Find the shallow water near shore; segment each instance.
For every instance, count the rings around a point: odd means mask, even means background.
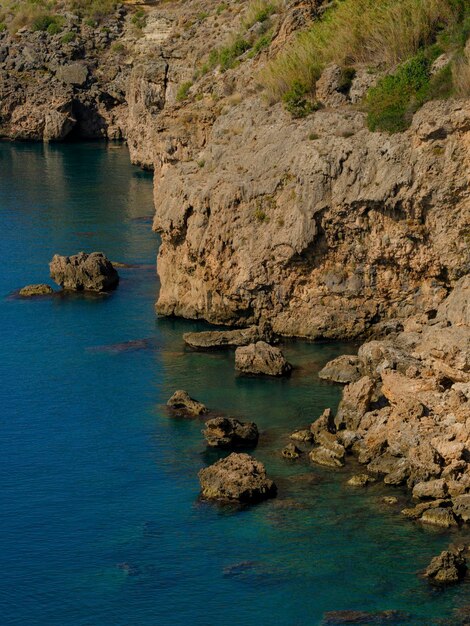
[[[285,461],[278,456],[290,431],[313,421],[327,406],[337,406],[341,388],[320,381],[316,373],[327,360],[356,347],[338,343],[287,342],[282,348],[296,368],[290,380],[239,378],[233,371],[233,352],[195,353],[184,348],[182,332],[206,328],[202,323],[155,318],[154,306],[158,285],[154,267],[159,238],[151,232],[152,177],[130,166],[126,147],[84,144],[44,146],[0,144],[0,246],[3,270],[0,275],[1,393],[0,443],[2,588],[0,594],[1,625],[134,626],[172,625],[319,626],[324,612],[345,609],[373,611],[396,609],[411,614],[397,624],[458,624],[453,610],[470,602],[468,583],[445,591],[431,589],[417,574],[435,554],[464,535],[422,528],[402,518],[399,505],[388,507],[380,502],[383,495],[398,495],[403,506],[405,493],[377,484],[361,491],[344,485],[352,469],[333,471]],[[256,421],[262,433],[256,454],[279,486],[279,498],[242,511],[199,502],[197,470],[219,457],[204,447],[201,421],[170,418],[163,405],[177,388],[185,389],[212,409]],[[54,253],[71,254],[81,251],[101,250],[112,260],[132,266],[118,270],[122,279],[118,290],[108,297],[58,296],[29,300],[12,297],[13,292],[26,284],[48,281],[48,263]]]

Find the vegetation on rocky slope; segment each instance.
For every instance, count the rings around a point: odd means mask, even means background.
[[[34,30],[46,31],[53,35],[61,31],[64,21],[61,14],[65,11],[71,11],[83,19],[89,21],[94,24],[113,12],[118,4],[116,0],[23,0],[19,2],[15,0],[0,0],[0,30],[7,29],[14,32],[23,27],[28,27]]]
[[[386,74],[365,98],[369,128],[373,130],[402,131],[408,126],[414,112],[428,99],[470,94],[470,61],[463,51],[470,32],[470,8],[466,0],[343,0],[337,0],[309,30],[298,35],[287,48],[269,63],[262,73],[261,79],[271,101],[283,100],[291,112],[306,114],[315,108],[307,103],[315,101],[315,86],[324,68],[331,62],[347,69],[359,64],[370,66],[370,72],[382,72]],[[449,62],[438,71],[433,71],[432,62],[443,53],[449,54]],[[300,110],[296,102],[300,99],[304,105]]]

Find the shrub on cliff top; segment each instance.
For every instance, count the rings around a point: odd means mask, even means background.
[[[463,0],[337,0],[322,19],[314,23],[310,30],[302,33],[264,69],[261,79],[272,101],[281,99],[297,80],[312,90],[323,67],[332,62],[342,65],[352,65],[356,63],[366,63],[380,64],[390,67],[411,57],[422,47],[434,42],[437,32],[458,22]]]

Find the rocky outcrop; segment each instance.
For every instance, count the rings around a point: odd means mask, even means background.
[[[342,355],[327,363],[318,374],[321,379],[344,384],[356,382],[361,378],[361,362],[359,358],[355,356],[346,355]]]
[[[279,376],[287,375],[291,372],[292,368],[283,355],[279,348],[270,345],[263,341],[259,341],[244,347],[240,347],[236,349],[235,356],[235,366],[238,371],[244,374]]]
[[[205,405],[189,396],[187,392],[183,390],[177,390],[166,403],[168,407],[179,416],[199,416],[207,412]]]
[[[65,256],[55,255],[49,265],[51,278],[65,290],[78,291],[87,291],[102,292],[109,291],[117,287],[119,280],[118,274],[111,263],[103,253],[99,252],[95,252],[88,254],[81,252],[79,254],[71,256]]]
[[[275,496],[277,491],[275,484],[267,477],[264,465],[246,453],[232,453],[226,458],[220,460],[199,472],[199,478],[201,486],[201,494],[203,498],[225,502],[234,502],[242,504],[255,503]]]
[[[183,335],[183,339],[187,345],[194,349],[204,350],[244,346],[251,344],[261,339],[262,337],[257,327],[252,327],[245,329],[240,329],[220,331],[190,332]]]
[[[256,424],[252,422],[242,422],[233,418],[221,417],[217,417],[206,421],[204,430],[202,431],[209,447],[229,448],[246,447],[255,447],[258,441],[259,433]]]
[[[414,508],[404,511],[405,515],[426,523],[448,528],[470,520],[470,384],[470,328],[468,316],[470,281],[466,275],[457,282],[452,292],[432,314],[412,317],[404,323],[404,331],[392,337],[366,343],[359,350],[360,369],[366,375],[345,387],[335,420],[336,434],[327,434],[339,442],[352,441],[350,448],[371,473],[381,476],[388,485],[406,484],[412,490],[414,499],[423,501]],[[316,428],[316,441],[324,437],[329,424],[324,418]]]
[[[49,285],[45,284],[31,284],[33,285],[28,285],[19,290],[18,294],[22,297],[32,297],[39,296],[50,295],[55,292]]]
[[[465,549],[460,547],[448,550],[444,550],[441,554],[433,558],[430,564],[426,569],[424,575],[429,579],[434,582],[442,584],[449,584],[459,582],[465,577],[467,570],[466,560],[464,555]]]

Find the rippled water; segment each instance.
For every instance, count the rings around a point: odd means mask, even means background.
[[[287,343],[284,350],[297,368],[290,380],[256,380],[235,377],[232,353],[199,354],[186,351],[180,335],[203,324],[155,318],[153,306],[158,287],[154,268],[158,239],[151,231],[152,197],[151,177],[130,166],[125,147],[89,145],[40,146],[0,144],[0,232],[2,271],[0,275],[1,391],[0,403],[1,565],[0,625],[121,626],[180,625],[216,626],[229,623],[248,626],[319,625],[324,611],[340,609],[402,609],[413,615],[406,624],[438,624],[437,618],[452,618],[453,608],[469,602],[467,584],[444,592],[432,590],[415,574],[456,535],[417,527],[399,516],[400,506],[388,508],[381,504],[382,495],[396,493],[376,484],[362,492],[345,486],[349,470],[331,471],[283,461],[278,454],[289,430],[308,423],[326,407],[338,403],[339,388],[317,380],[317,370],[331,357],[354,348],[338,344]],[[214,409],[255,420],[263,431],[257,454],[279,486],[279,498],[242,512],[198,502],[197,470],[217,457],[205,449],[199,421],[169,419],[163,405],[176,388],[183,388]],[[113,260],[133,264],[133,268],[119,270],[123,281],[111,297],[67,296],[24,301],[9,295],[24,284],[48,281],[47,263],[55,252],[69,254],[82,250],[102,250]],[[146,339],[133,347],[122,343]]]

